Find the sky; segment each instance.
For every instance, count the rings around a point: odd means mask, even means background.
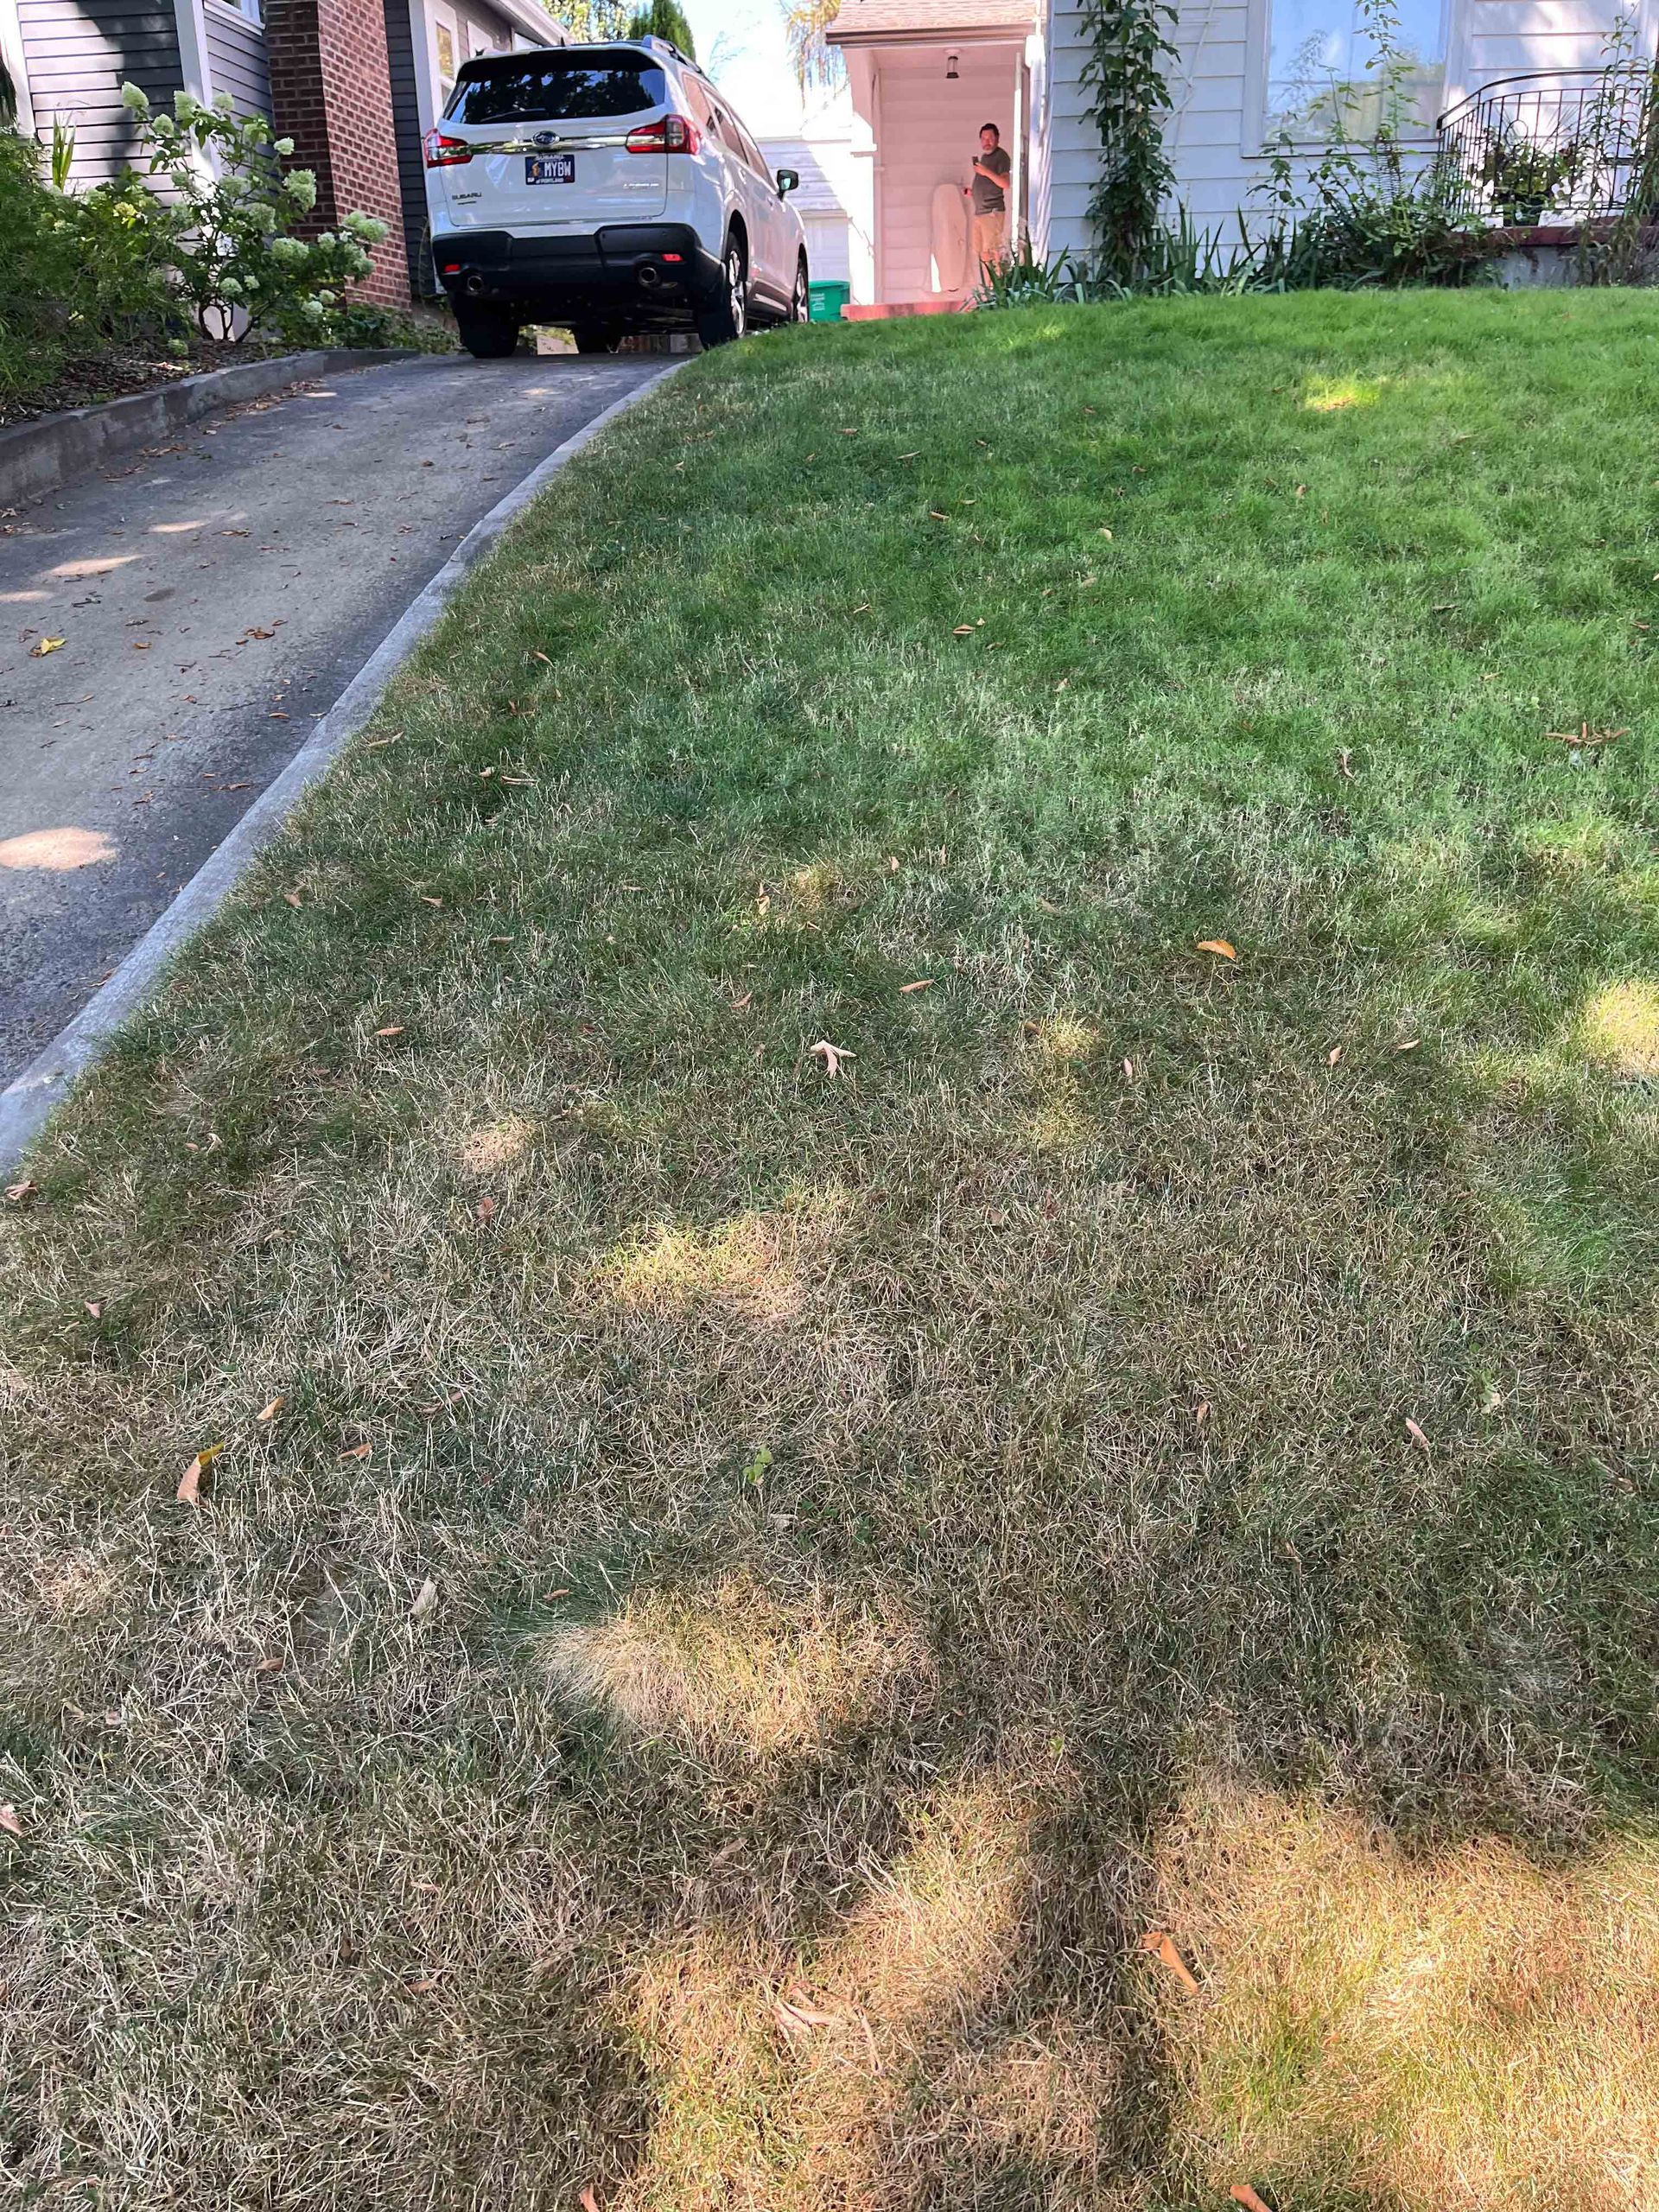
[[[728,95],[742,120],[757,137],[790,136],[798,130],[802,116],[801,99],[788,59],[778,0],[681,0],[693,30],[700,64]],[[815,109],[822,105],[822,96],[815,96]]]

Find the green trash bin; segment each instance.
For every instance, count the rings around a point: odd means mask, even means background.
[[[842,319],[842,311],[850,300],[850,283],[839,280],[814,280],[810,283],[810,320],[814,322],[835,322]]]

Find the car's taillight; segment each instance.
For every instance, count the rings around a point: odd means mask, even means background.
[[[638,154],[671,153],[694,155],[700,149],[700,136],[695,125],[688,118],[671,114],[654,123],[639,127],[630,133],[626,142],[626,151]]]
[[[469,143],[447,136],[435,128],[427,133],[423,141],[425,164],[429,168],[463,164],[471,161],[474,150]]]

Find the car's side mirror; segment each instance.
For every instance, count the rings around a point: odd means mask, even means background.
[[[776,185],[780,198],[799,188],[800,180],[798,172],[791,168],[781,168],[776,171]]]

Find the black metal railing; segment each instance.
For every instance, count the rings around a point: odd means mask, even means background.
[[[1493,80],[1438,118],[1439,164],[1453,201],[1462,213],[1510,226],[1583,223],[1624,212],[1643,130],[1651,68],[1623,65],[1594,71],[1534,73]]]

